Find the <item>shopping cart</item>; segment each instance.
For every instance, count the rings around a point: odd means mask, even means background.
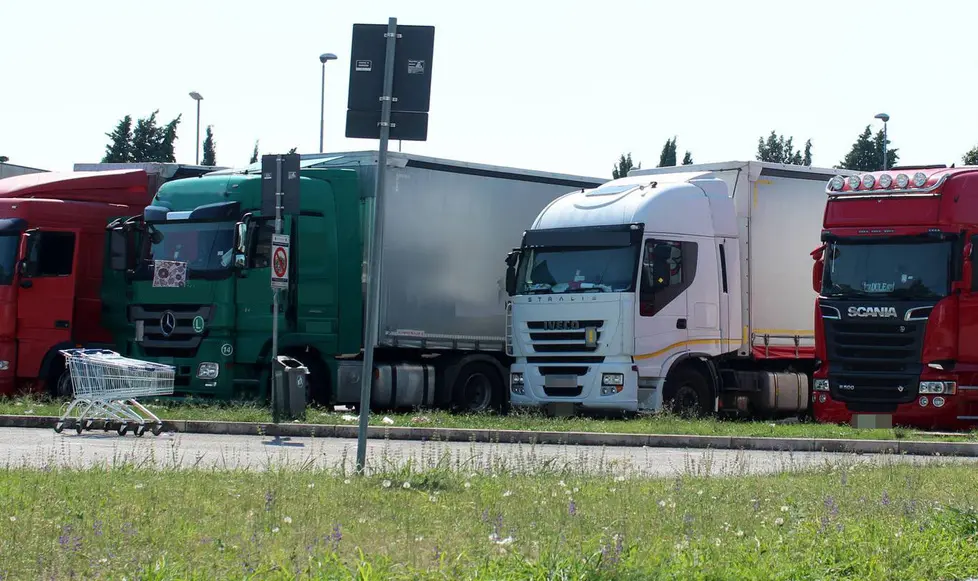
[[[155,436],[162,432],[162,421],[135,398],[168,395],[173,395],[174,377],[174,367],[124,357],[113,351],[100,349],[70,349],[60,351],[65,357],[73,388],[73,399],[54,427],[55,432],[60,433],[72,424],[78,434],[91,429],[100,421],[103,430],[107,431],[115,427],[120,436],[124,436],[131,426],[135,435],[142,436],[149,429]]]

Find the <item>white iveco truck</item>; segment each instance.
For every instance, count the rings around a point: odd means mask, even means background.
[[[560,197],[544,209],[506,261],[508,290],[507,345],[516,361],[511,367],[510,394],[512,406],[546,406],[565,413],[581,410],[654,411],[666,405],[681,412],[702,414],[722,410],[763,416],[792,415],[808,410],[810,378],[815,367],[810,249],[818,245],[826,199],[825,183],[839,171],[750,161],[635,170],[627,177]]]

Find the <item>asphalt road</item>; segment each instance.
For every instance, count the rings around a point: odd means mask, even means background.
[[[851,463],[874,463],[878,464],[943,461],[978,463],[976,458],[939,458],[916,456],[868,455],[804,452],[781,452],[653,448],[456,443],[368,440],[368,468],[391,468],[412,459],[416,467],[431,466],[448,461],[450,466],[469,471],[513,470],[522,471],[564,467],[579,471],[656,476],[669,476],[682,474],[719,476],[752,473],[766,473]],[[270,437],[164,433],[157,437],[147,434],[140,439],[130,434],[122,438],[114,432],[56,433],[42,429],[0,428],[0,463],[9,466],[63,466],[84,467],[130,463],[146,466],[168,466],[262,470],[281,466],[326,468],[353,467],[356,453],[356,439],[274,438]]]

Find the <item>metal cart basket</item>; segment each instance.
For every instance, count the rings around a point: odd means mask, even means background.
[[[115,427],[119,435],[124,435],[132,427],[134,434],[140,437],[149,429],[155,436],[162,432],[162,421],[135,398],[173,395],[175,370],[173,366],[143,361],[124,357],[113,351],[101,349],[70,349],[60,351],[65,357],[73,388],[73,399],[54,427],[55,432],[60,433],[73,422],[77,434],[90,429],[99,421],[104,431]]]

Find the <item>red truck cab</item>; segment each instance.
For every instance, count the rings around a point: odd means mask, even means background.
[[[821,245],[814,253],[813,286],[818,294],[815,311],[816,365],[813,380],[813,416],[821,422],[848,423],[854,414],[892,414],[893,424],[926,429],[966,429],[978,426],[978,269],[975,247],[978,242],[978,167],[939,167],[901,168],[846,177],[838,176],[828,182]]]
[[[139,215],[155,193],[156,180],[144,170],[129,170],[30,174],[0,179],[0,394],[9,394],[25,389],[46,390],[61,396],[66,387],[63,359],[58,350],[79,345],[112,345],[112,336],[102,325],[102,291],[106,228],[111,219]]]

